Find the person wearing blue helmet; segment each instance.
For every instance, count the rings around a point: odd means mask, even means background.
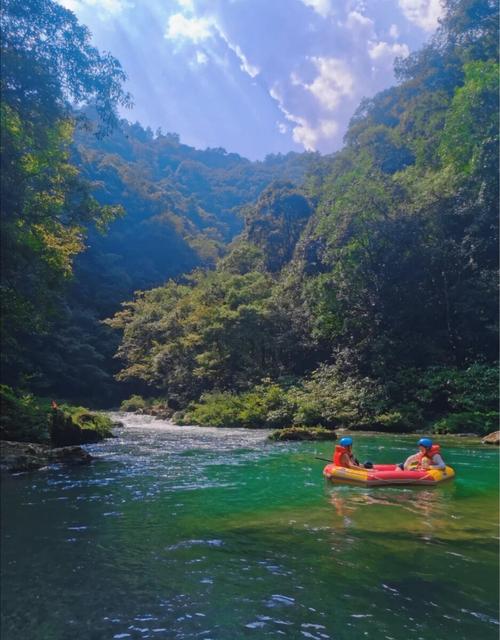
[[[414,469],[438,469],[443,470],[446,468],[446,464],[441,456],[440,445],[435,443],[428,437],[423,437],[418,442],[419,452],[408,457],[403,466],[403,470]]]
[[[358,469],[362,468],[358,461],[355,458],[352,451],[353,438],[347,436],[340,439],[339,444],[335,448],[333,459],[333,463],[337,466]]]

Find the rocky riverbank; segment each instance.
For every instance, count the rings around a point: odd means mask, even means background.
[[[312,428],[290,427],[292,428],[287,428],[275,430],[269,437],[270,440],[277,441],[333,441],[337,439],[337,434],[332,430],[321,428]]]
[[[88,464],[92,461],[93,457],[87,452],[79,446],[51,447],[49,445],[41,444],[6,441],[0,442],[0,471],[10,473],[36,470],[51,464]]]
[[[490,444],[498,446],[500,445],[500,431],[496,431],[489,434],[480,441],[484,444]]]

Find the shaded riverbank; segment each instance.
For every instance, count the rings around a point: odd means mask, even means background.
[[[92,456],[82,448],[78,446],[57,447],[53,448],[43,444],[2,441],[0,444],[0,472],[16,473],[37,470],[53,464],[88,464],[92,461]]]
[[[2,640],[24,637],[40,640],[131,638],[214,638],[218,639],[277,637],[353,640],[362,637],[385,638],[496,639],[498,635],[498,450],[461,438],[443,438],[446,461],[457,469],[457,479],[447,486],[432,488],[388,488],[330,487],[321,477],[323,464],[313,456],[331,457],[332,443],[269,443],[266,431],[178,427],[143,416],[124,416],[126,428],[114,430],[118,437],[87,448],[98,459],[91,467],[50,469],[47,473],[10,478],[1,486],[4,521],[2,545]],[[382,462],[400,460],[414,449],[414,436],[356,435],[357,455]]]

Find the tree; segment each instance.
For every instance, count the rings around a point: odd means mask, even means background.
[[[89,225],[102,229],[120,212],[115,206],[99,206],[69,160],[69,151],[76,119],[70,104],[94,104],[100,117],[99,134],[103,134],[117,123],[117,105],[129,106],[131,97],[121,89],[125,75],[117,61],[110,54],[101,55],[90,43],[90,32],[78,23],[75,15],[51,0],[7,0],[2,4],[1,23],[2,32],[1,59],[1,142],[2,177],[1,226],[2,258],[1,267],[3,375],[8,382],[18,383],[29,370],[28,356],[22,345],[32,336],[43,333],[58,304],[58,294],[64,281],[71,276],[74,256],[83,250],[86,230]]]
[[[255,206],[247,208],[245,216],[245,234],[251,243],[263,251],[266,267],[271,272],[279,271],[291,258],[301,232],[311,214],[311,206],[305,197],[293,184],[284,182],[276,182],[268,187],[260,196]]]
[[[295,336],[288,336],[289,322],[283,309],[275,303],[273,295],[273,282],[269,274],[249,272],[242,275],[220,271],[205,273],[197,270],[189,279],[187,284],[177,284],[171,281],[163,287],[140,293],[106,324],[123,332],[123,339],[117,354],[126,365],[119,375],[122,380],[139,380],[157,388],[191,399],[199,396],[203,391],[215,389],[243,389],[267,376],[278,376],[282,373],[293,370],[299,350]]]

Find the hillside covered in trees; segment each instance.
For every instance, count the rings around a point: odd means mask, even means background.
[[[287,177],[302,185],[308,167],[316,160],[316,154],[297,154],[269,157],[263,162],[252,162],[221,149],[197,150],[181,143],[176,135],[151,132],[122,120],[114,132],[103,138],[97,138],[94,131],[77,130],[71,157],[98,202],[104,206],[120,205],[123,214],[111,223],[106,233],[90,229],[86,249],[75,260],[74,279],[67,288],[65,317],[57,320],[37,350],[41,355],[37,367],[50,392],[106,406],[122,397],[124,392],[112,377],[118,369],[114,354],[118,346],[118,335],[102,324],[102,320],[116,312],[135,291],[159,285],[171,278],[178,278],[198,267],[212,268],[227,244],[242,228],[241,208],[255,200],[261,191],[276,178]],[[94,394],[96,378],[101,380],[99,394]],[[49,337],[51,357],[47,358],[47,337]]]
[[[252,162],[222,149],[197,150],[181,143],[176,134],[161,134],[117,118],[117,107],[130,105],[132,99],[120,89],[125,76],[117,60],[91,47],[89,30],[78,24],[74,15],[52,1],[35,2],[31,8],[12,0],[3,4],[2,21],[4,32],[2,58],[2,303],[3,307],[2,382],[42,394],[107,406],[120,400],[124,392],[113,379],[118,363],[112,358],[118,346],[118,336],[101,323],[137,290],[152,287],[199,267],[211,267],[243,225],[239,209],[255,200],[261,191],[277,177],[301,183],[316,154],[271,155],[263,162]],[[74,112],[68,100],[79,103],[80,110]],[[26,34],[37,40],[34,49]]]
[[[331,156],[292,153],[255,163],[222,149],[197,150],[181,143],[177,135],[152,131],[118,118],[117,108],[132,101],[121,87],[125,77],[118,61],[90,46],[90,34],[71,13],[49,0],[37,0],[27,8],[17,0],[6,0],[2,12],[2,382],[22,391],[109,407],[128,395],[138,396],[128,407],[158,402],[180,409],[175,419],[215,425],[268,426],[313,425],[411,430],[429,426],[446,431],[486,431],[497,419],[496,363],[498,351],[498,5],[491,0],[447,0],[447,13],[438,32],[424,49],[397,63],[398,85],[362,102],[352,120],[341,151]]]
[[[398,85],[362,103],[353,117],[342,152],[317,164],[304,188],[282,183],[269,186],[245,213],[245,228],[213,271],[196,271],[188,280],[141,293],[108,323],[124,333],[118,353],[125,365],[118,376],[125,381],[139,380],[157,393],[193,404],[181,420],[212,424],[358,426],[404,430],[433,425],[444,430],[484,431],[496,424],[496,401],[498,234],[498,97],[497,6],[493,2],[447,2],[448,13],[434,39],[424,49],[397,64]]]

